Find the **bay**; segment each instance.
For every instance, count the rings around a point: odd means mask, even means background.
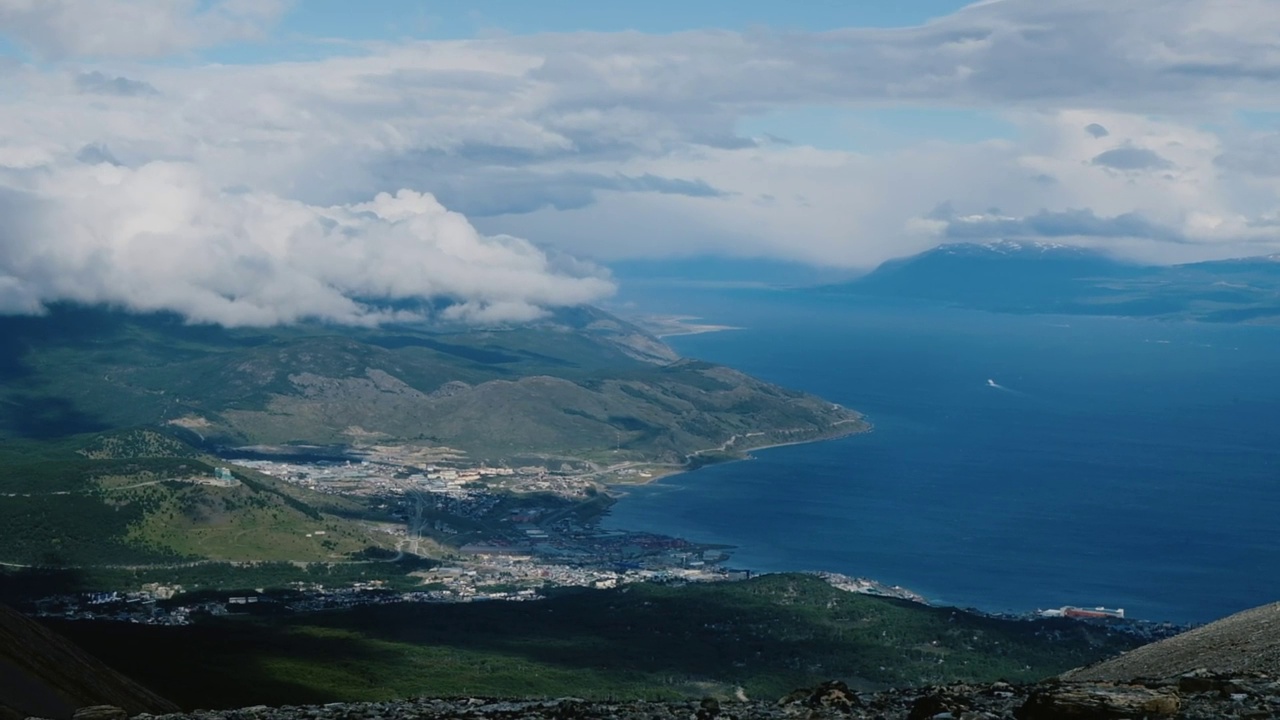
[[[1070,316],[1005,315],[934,307],[879,305],[809,292],[724,289],[657,294],[642,301],[643,307],[701,315],[705,322],[739,326],[740,330],[669,338],[682,354],[732,366],[770,381],[814,393],[866,413],[875,431],[841,440],[757,451],[753,460],[709,467],[629,491],[606,518],[606,527],[645,530],[736,546],[731,565],[760,571],[831,570],[910,587],[936,603],[1015,613],[1068,604],[1125,608],[1130,617],[1197,623],[1280,598],[1280,331],[1275,328]]]

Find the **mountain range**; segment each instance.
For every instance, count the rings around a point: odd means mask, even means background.
[[[948,243],[913,256],[888,261],[860,279],[827,287],[826,291],[885,299],[924,301],[1003,312],[1133,316],[1220,322],[1275,322],[1280,319],[1280,256],[1264,256],[1166,266],[1145,265],[1119,260],[1098,251],[1053,243],[1000,241],[989,243]]]

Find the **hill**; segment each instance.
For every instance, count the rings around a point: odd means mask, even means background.
[[[872,297],[935,302],[994,311],[1154,317],[1220,322],[1274,322],[1280,319],[1280,262],[1273,256],[1169,266],[1148,266],[1117,261],[1100,252],[1058,244],[1002,241],[991,243],[949,243],[907,258],[891,260],[857,281],[829,287],[828,291]]]
[[[1068,620],[1013,621],[844,592],[808,575],[769,575],[746,581],[677,586],[638,584],[611,590],[565,590],[544,601],[520,603],[417,604],[371,605],[340,612],[209,619],[184,627],[137,626],[106,623],[58,623],[54,626],[122,670],[169,693],[186,708],[388,699],[418,695],[457,696],[628,698],[730,696],[740,687],[751,697],[778,696],[795,687],[837,677],[864,688],[957,681],[1034,680],[1133,646],[1135,638]],[[182,664],[154,662],[154,657],[185,657]]]
[[[133,714],[145,712],[155,714],[177,711],[177,706],[112,670],[61,636],[5,606],[0,606],[0,719],[16,720],[32,716],[58,719],[69,718],[75,709],[85,706],[107,704],[120,707]]]
[[[345,517],[360,510],[356,504],[315,493],[253,472],[237,470],[227,483],[215,483],[215,460],[171,434],[146,428],[68,437],[56,441],[8,440],[0,445],[0,563],[9,567],[130,568],[178,566],[207,561],[255,562],[260,561],[328,562],[346,560],[373,545],[389,543],[372,535],[364,526]]]
[[[58,306],[41,317],[0,317],[0,332],[10,341],[0,353],[0,438],[38,440],[131,427],[174,427],[203,448],[249,445],[309,445],[413,444],[448,448],[490,461],[535,455],[680,463],[703,451],[729,445],[739,454],[751,447],[844,434],[866,428],[857,414],[806,394],[785,390],[723,367],[678,357],[656,338],[637,327],[593,308],[570,309],[530,325],[486,328],[399,326],[364,328],[305,325],[264,329],[236,329],[189,325],[171,315],[133,315],[100,308]]]
[[[1125,681],[1135,678],[1168,678],[1199,670],[1224,675],[1258,673],[1280,677],[1280,603],[1274,603],[1236,614],[1176,636],[1143,646],[1118,657],[1064,674],[1065,679],[1077,681]]]

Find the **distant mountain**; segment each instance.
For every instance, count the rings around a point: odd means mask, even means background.
[[[829,287],[829,291],[873,297],[928,301],[995,311],[1159,317],[1225,322],[1246,321],[1274,321],[1280,318],[1280,264],[1275,256],[1239,259],[1170,266],[1149,266],[1122,262],[1096,251],[1053,243],[999,241],[985,244],[967,243],[945,244],[914,256],[888,261],[866,276],[852,282]]]
[[[111,705],[122,708],[132,715],[141,713],[160,714],[177,712],[177,706],[112,670],[61,636],[7,607],[0,605],[0,719],[17,720],[31,716],[58,719],[70,718],[75,709],[95,705]]]
[[[61,306],[40,317],[2,317],[0,323],[0,438],[39,440],[132,427],[167,427],[200,446],[413,444],[448,447],[481,459],[509,459],[534,455],[683,463],[720,447],[737,453],[754,446],[844,434],[865,427],[858,414],[809,395],[782,389],[727,368],[680,358],[656,337],[634,325],[593,308],[567,309],[537,323],[485,328],[408,325],[356,328],[316,324],[264,329],[235,329],[187,324],[171,315],[134,315],[107,309]]]

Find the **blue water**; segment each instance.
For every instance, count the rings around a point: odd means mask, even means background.
[[[961,310],[879,307],[801,292],[729,290],[652,300],[647,307],[703,315],[707,321],[744,326],[744,330],[671,338],[681,354],[730,365],[768,380],[817,394],[866,413],[875,432],[842,440],[759,451],[755,460],[705,468],[635,490],[616,505],[605,524],[737,546],[731,565],[763,571],[830,570],[901,584],[938,603],[1017,612],[1069,604],[1124,607],[1132,618],[1200,622],[1280,598],[1280,329],[1106,318],[1001,315]]]

